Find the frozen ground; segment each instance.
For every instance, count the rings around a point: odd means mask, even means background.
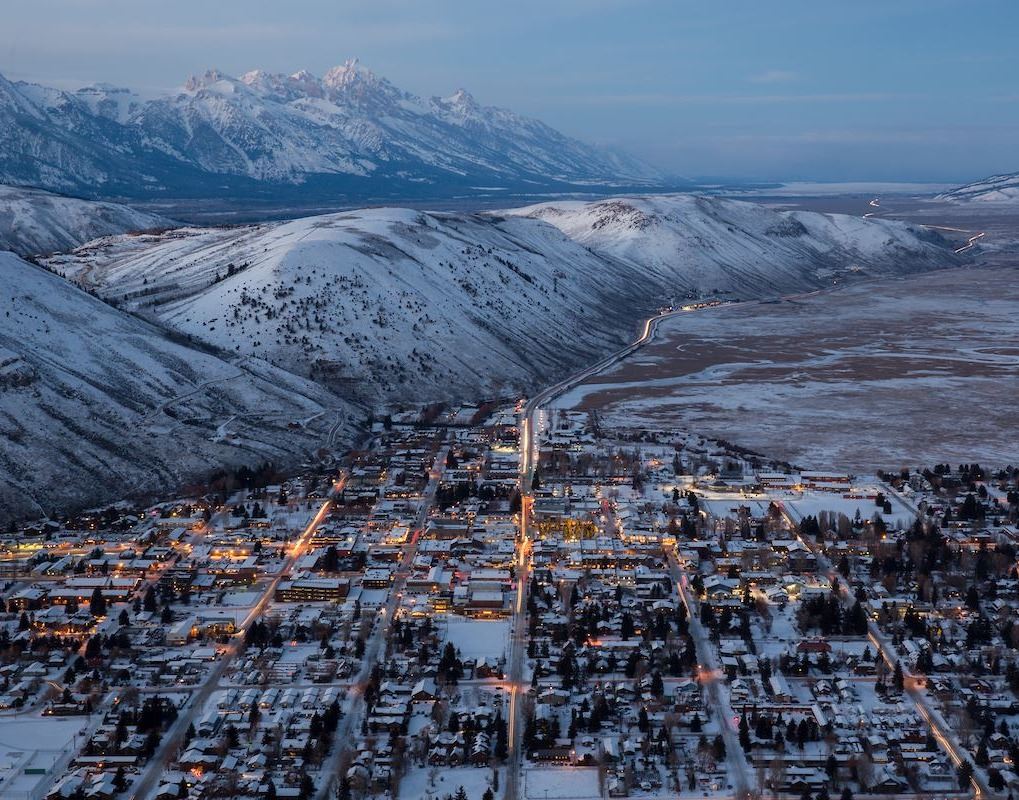
[[[661,325],[656,340],[628,360],[560,398],[559,406],[599,410],[603,423],[691,428],[803,466],[864,472],[943,461],[1005,464],[1017,461],[1014,397],[1019,386],[1019,291],[1016,268],[991,267],[945,271],[900,279],[869,282],[840,290],[772,303],[747,303],[681,315]]]

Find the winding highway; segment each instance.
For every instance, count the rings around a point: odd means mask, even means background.
[[[971,234],[968,238],[966,244],[953,250],[954,254],[961,254],[977,246],[979,240],[986,236],[986,231],[975,232],[970,230],[941,225],[934,225],[917,222],[913,224],[934,230],[939,230],[957,233],[962,233]],[[881,209],[879,198],[875,198],[868,202],[868,206],[874,209]],[[868,211],[862,215],[864,219],[878,216],[880,210]]]

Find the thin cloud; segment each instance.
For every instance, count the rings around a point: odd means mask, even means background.
[[[772,69],[750,76],[749,81],[756,84],[777,84],[793,82],[797,79],[798,75],[792,71],[776,69]]]
[[[842,93],[734,95],[730,94],[704,95],[693,95],[661,93],[609,94],[587,95],[560,98],[561,102],[579,105],[614,106],[735,105],[815,104],[849,102],[882,102],[903,99],[916,96],[898,93],[878,92],[852,92]]]

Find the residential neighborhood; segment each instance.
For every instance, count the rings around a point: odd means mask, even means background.
[[[145,506],[128,503],[12,529],[3,537],[0,671],[0,796],[15,798],[425,798],[788,797],[1009,796],[1019,782],[1019,685],[1016,554],[1018,493],[1016,472],[946,464],[861,476],[800,469],[682,431],[607,428],[591,413],[548,406],[529,416],[522,401],[395,413],[374,424],[370,441],[342,461],[281,479],[269,468],[220,475],[193,495]]]

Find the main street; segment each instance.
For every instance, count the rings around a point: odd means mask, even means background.
[[[684,312],[670,309],[644,321],[639,335],[633,342],[586,368],[543,390],[527,401],[521,413],[519,425],[521,510],[518,517],[517,556],[516,563],[517,591],[513,610],[507,680],[510,687],[510,704],[508,724],[508,745],[507,772],[504,794],[505,800],[516,800],[519,796],[519,783],[523,767],[521,701],[528,688],[524,678],[524,658],[527,634],[526,604],[530,570],[532,487],[535,469],[534,459],[540,434],[538,423],[539,411],[554,399],[589,378],[612,366],[639,349],[652,339],[661,321]]]

